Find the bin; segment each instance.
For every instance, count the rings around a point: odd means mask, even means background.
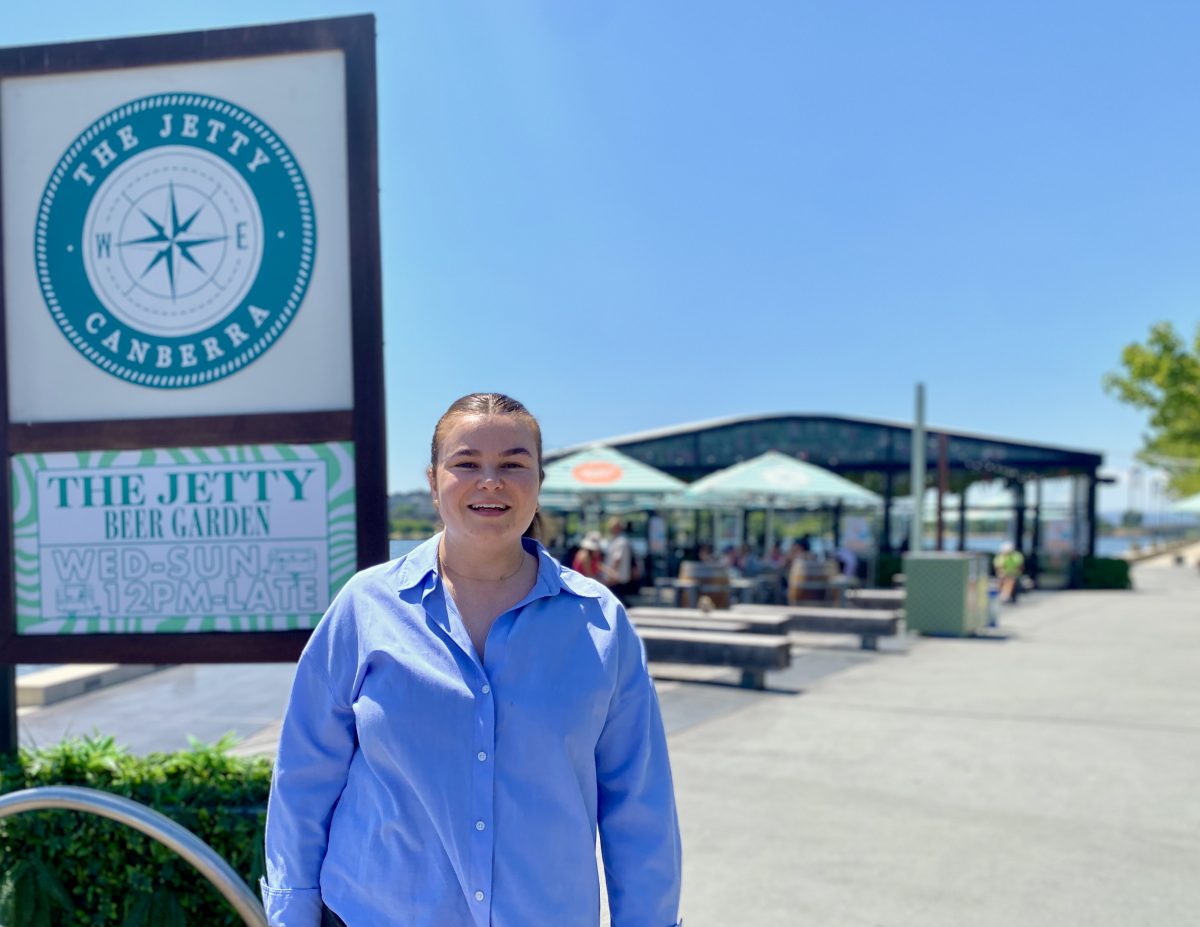
[[[904,556],[904,571],[906,578],[906,624],[908,628],[927,634],[957,636],[974,635],[988,626],[988,561],[986,555],[967,552],[925,552]]]

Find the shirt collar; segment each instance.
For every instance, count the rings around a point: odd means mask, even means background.
[[[564,590],[581,597],[597,597],[596,591],[589,582],[565,569],[534,538],[523,538],[522,542],[525,550],[538,558],[538,577],[533,590],[542,587],[547,595],[555,595]],[[400,564],[397,576],[397,588],[400,592],[422,585],[431,574],[439,578],[438,547],[442,536],[440,532],[408,553]]]
[[[441,533],[438,533],[403,556],[397,575],[397,587],[400,592],[412,588],[422,583],[429,574],[438,572],[438,559],[437,554]]]

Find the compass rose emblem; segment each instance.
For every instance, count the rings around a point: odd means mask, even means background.
[[[165,270],[166,279],[172,300],[176,298],[177,261],[186,262],[202,274],[207,276],[205,267],[197,260],[191,251],[202,246],[225,241],[229,236],[195,237],[190,228],[206,207],[202,202],[187,218],[180,220],[178,201],[172,180],[168,186],[168,202],[169,216],[164,216],[161,223],[139,206],[139,211],[154,234],[119,242],[118,247],[147,250],[153,255],[138,278],[143,281],[157,266]]]
[[[166,94],[133,101],[99,118],[74,141],[54,171],[44,193],[36,230],[36,257],[43,296],[59,328],[83,355],[105,371],[139,385],[162,388],[199,386],[229,376],[255,360],[274,343],[302,305],[315,258],[315,219],[304,175],[286,145],[259,119],[228,101],[196,94]]]

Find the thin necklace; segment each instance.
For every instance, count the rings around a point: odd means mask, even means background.
[[[438,554],[438,559],[444,571],[452,572],[463,578],[467,579],[474,582],[489,582],[502,583],[514,577],[522,568],[525,562],[525,553],[522,549],[521,558],[516,568],[512,572],[505,576],[494,580],[483,579],[469,575],[450,567],[439,549]]]

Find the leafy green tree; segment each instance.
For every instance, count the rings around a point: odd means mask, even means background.
[[[1200,325],[1190,344],[1167,322],[1154,324],[1145,343],[1134,343],[1125,347],[1121,354],[1122,371],[1107,373],[1104,378],[1104,389],[1122,402],[1149,411],[1149,432],[1143,435],[1144,446],[1137,456],[1146,463],[1165,469],[1169,476],[1169,490],[1175,496],[1185,496],[1200,492]]]

